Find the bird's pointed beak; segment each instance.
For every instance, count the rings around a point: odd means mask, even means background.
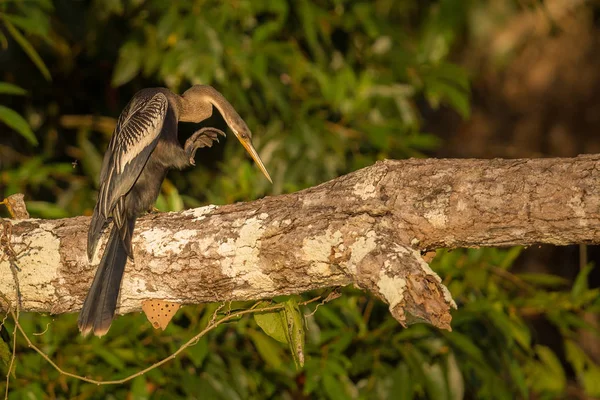
[[[253,146],[251,140],[248,138],[243,138],[236,134],[236,136],[245,149],[249,154],[258,166],[267,179],[272,183],[273,183],[269,173],[257,152]]]

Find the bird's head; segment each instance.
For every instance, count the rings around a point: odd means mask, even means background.
[[[261,171],[272,184],[271,177],[259,156],[252,143],[252,134],[247,125],[234,108],[225,98],[222,94],[212,87],[207,85],[194,85],[183,94],[183,98],[191,103],[212,105],[218,109],[225,121],[236,137],[240,142],[259,167]]]

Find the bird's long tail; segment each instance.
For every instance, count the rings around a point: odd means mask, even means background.
[[[79,315],[78,322],[79,329],[84,336],[92,332],[97,336],[103,336],[109,330],[115,311],[122,278],[128,255],[128,251],[131,247],[131,234],[123,236],[117,226],[113,225],[105,250],[95,275],[94,279]],[[123,228],[132,233],[135,223],[135,218],[129,218]]]

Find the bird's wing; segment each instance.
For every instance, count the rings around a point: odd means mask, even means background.
[[[138,178],[150,155],[156,146],[166,117],[168,106],[167,97],[162,93],[157,93],[153,95],[136,95],[126,107],[119,117],[114,133],[104,158],[100,178],[100,189],[98,199],[98,211],[105,219],[112,215],[118,226],[122,226],[124,209],[122,197],[128,193]]]

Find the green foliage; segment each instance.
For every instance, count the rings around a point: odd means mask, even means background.
[[[451,62],[450,55],[459,45],[472,2],[453,0],[419,2],[415,0],[331,1],[239,0],[232,2],[174,0],[63,2],[13,0],[0,3],[0,43],[10,61],[0,66],[0,197],[23,192],[33,217],[54,218],[89,214],[94,206],[99,170],[111,132],[96,116],[116,117],[134,92],[143,87],[163,85],[180,92],[195,83],[212,84],[230,100],[254,132],[254,142],[275,181],[271,187],[234,139],[199,154],[199,167],[169,174],[156,205],[162,211],[174,211],[209,203],[223,204],[301,189],[384,159],[426,155],[441,144],[439,137],[423,132],[423,107],[447,107],[465,118],[470,115],[469,73]],[[583,314],[600,310],[598,290],[587,287],[591,266],[583,268],[572,287],[566,279],[549,274],[517,272],[513,267],[523,248],[440,251],[431,266],[443,276],[460,308],[453,315],[452,333],[421,325],[401,329],[383,304],[355,289],[344,288],[340,299],[318,306],[300,306],[298,297],[286,298],[283,312],[257,314],[220,326],[166,365],[121,386],[100,387],[62,376],[17,338],[17,364],[9,398],[175,398],[241,399],[286,398],[363,399],[564,398],[567,383],[575,379],[590,397],[599,395],[599,367],[583,350],[577,340],[578,329],[594,330]],[[142,315],[117,318],[106,338],[84,338],[78,335],[75,315],[48,316],[22,313],[21,323],[32,338],[59,366],[82,375],[104,379],[124,377],[166,357],[209,323],[218,304],[182,308],[165,332],[154,331]],[[558,334],[558,347],[533,323],[541,318]],[[6,369],[7,347],[0,345],[0,368]],[[223,121],[216,116],[206,123],[224,128]],[[232,309],[250,308],[252,303],[231,304]],[[14,326],[8,318],[2,328],[11,333]],[[182,125],[181,140],[192,132]]]
[[[0,121],[4,122],[4,123],[18,132],[30,142],[31,144],[36,145],[38,144],[37,139],[28,124],[18,113],[11,109],[0,105]]]
[[[305,331],[303,315],[295,298],[287,298],[284,302],[284,309],[280,311],[261,313],[254,314],[254,319],[257,324],[267,335],[280,342],[288,344],[292,356],[297,369],[304,366]],[[257,348],[262,348],[261,354],[267,354],[266,350],[268,346],[263,340],[262,335],[256,334],[254,338]],[[267,357],[279,365],[279,360],[272,357]],[[257,342],[257,338],[261,339]]]

